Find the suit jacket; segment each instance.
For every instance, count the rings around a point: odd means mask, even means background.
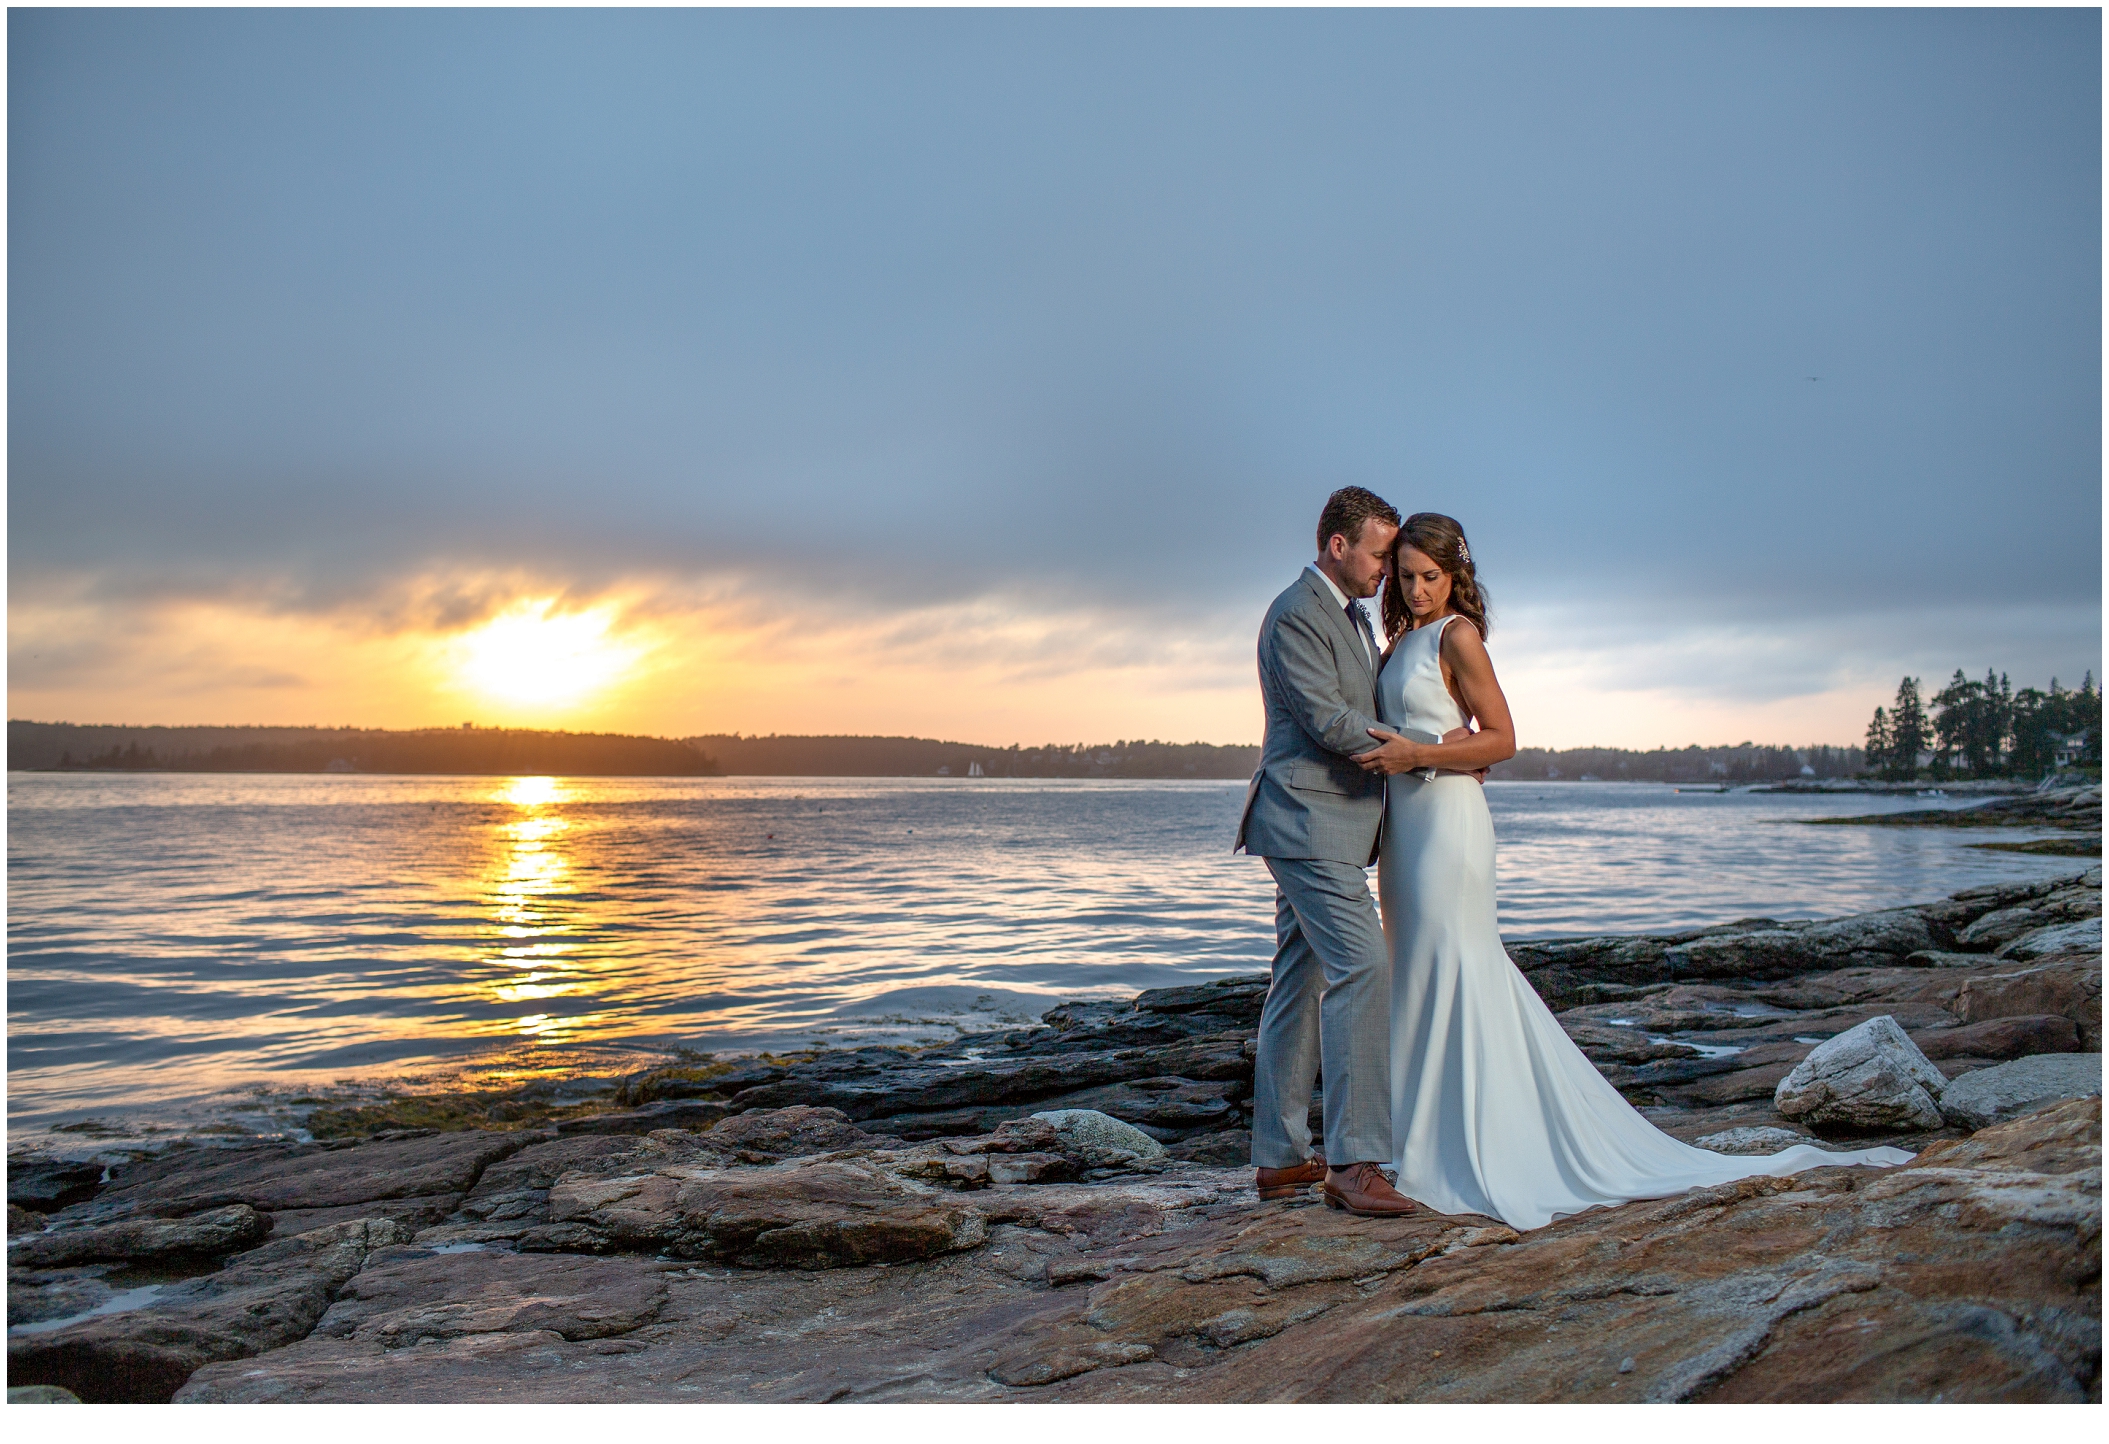
[[[1376,669],[1360,633],[1320,579],[1308,569],[1270,606],[1258,638],[1258,668],[1266,709],[1266,729],[1261,764],[1250,785],[1234,848],[1261,857],[1328,860],[1366,866],[1376,860],[1383,815],[1384,784],[1348,759],[1381,745],[1365,730],[1377,724]]]

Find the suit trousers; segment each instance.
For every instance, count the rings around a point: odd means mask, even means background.
[[[1277,885],[1277,949],[1258,1035],[1254,1090],[1253,1161],[1260,1168],[1290,1168],[1310,1155],[1309,1107],[1322,1063],[1324,1152],[1329,1165],[1340,1167],[1359,1161],[1390,1163],[1392,1156],[1390,1077],[1391,982],[1389,953],[1364,868],[1340,861],[1266,858]]]

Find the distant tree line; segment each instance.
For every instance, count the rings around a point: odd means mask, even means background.
[[[728,774],[762,776],[975,776],[1033,778],[1246,779],[1258,765],[1259,747],[1129,740],[1098,744],[993,747],[910,737],[844,736],[746,736],[723,734],[692,737],[686,741],[716,757]]]
[[[1848,777],[1861,773],[1865,763],[1860,748],[1815,745],[1799,748],[1744,743],[1731,747],[1659,748],[1649,751],[1610,748],[1520,749],[1515,757],[1491,769],[1490,779],[1502,781],[1552,780],[1745,783],[1780,781],[1803,777],[1823,778]]]
[[[2103,699],[2089,669],[2078,689],[2064,689],[2053,676],[2047,692],[2028,687],[2013,691],[2005,674],[1989,671],[1982,682],[1969,679],[1959,668],[1947,686],[1928,700],[1922,697],[1920,680],[1904,676],[1889,708],[1877,707],[1868,728],[1865,748],[1868,769],[1891,780],[1909,780],[1924,774],[1937,780],[1960,776],[2033,778],[2047,775],[2061,766],[2099,769]]]
[[[700,776],[721,773],[717,760],[680,741],[639,736],[516,729],[471,728],[406,731],[259,729],[256,738],[228,737],[229,729],[196,729],[208,736],[188,737],[184,728],[153,729],[159,736],[98,744],[103,729],[9,722],[9,766],[63,770],[292,773],[343,772],[435,775]]]

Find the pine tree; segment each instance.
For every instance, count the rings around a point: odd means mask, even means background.
[[[2025,687],[2013,695],[2010,712],[2009,731],[2011,746],[2007,761],[2009,775],[2028,778],[2042,777],[2052,770],[2056,739],[2053,718],[2055,697],[2031,687]]]
[[[1983,684],[1969,680],[1958,668],[1950,682],[1932,700],[1932,729],[1936,740],[1937,766],[1943,774],[1949,771],[1983,773],[1982,736],[1985,726],[1986,703]]]
[[[1930,738],[1926,714],[1920,696],[1918,679],[1906,676],[1900,682],[1890,717],[1891,746],[1884,775],[1895,780],[1908,780],[1916,776],[1918,754],[1925,749]]]
[[[1878,704],[1866,733],[1864,747],[1866,768],[1872,772],[1884,772],[1889,768],[1893,747],[1892,728],[1886,710]]]

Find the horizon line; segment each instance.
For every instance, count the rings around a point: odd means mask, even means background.
[[[1140,744],[1178,747],[1261,748],[1264,742],[1169,742],[1156,738],[1131,737],[1105,742],[980,743],[902,733],[783,733],[701,732],[678,735],[632,732],[584,731],[560,727],[517,726],[469,722],[400,727],[309,723],[86,723],[8,717],[8,725],[145,731],[214,730],[269,730],[335,732],[532,732],[585,736],[628,737],[682,743],[716,738],[742,742],[777,740],[845,740],[914,742],[997,751]],[[1607,743],[1519,747],[1518,751],[1560,752],[1605,751],[1644,753],[1691,750],[1729,751],[1747,748],[1770,748],[1797,751],[1820,749],[1846,751],[1865,748],[1862,742],[1762,742],[1747,740],[1734,743],[1687,743],[1674,747],[1664,744],[1649,748]]]

